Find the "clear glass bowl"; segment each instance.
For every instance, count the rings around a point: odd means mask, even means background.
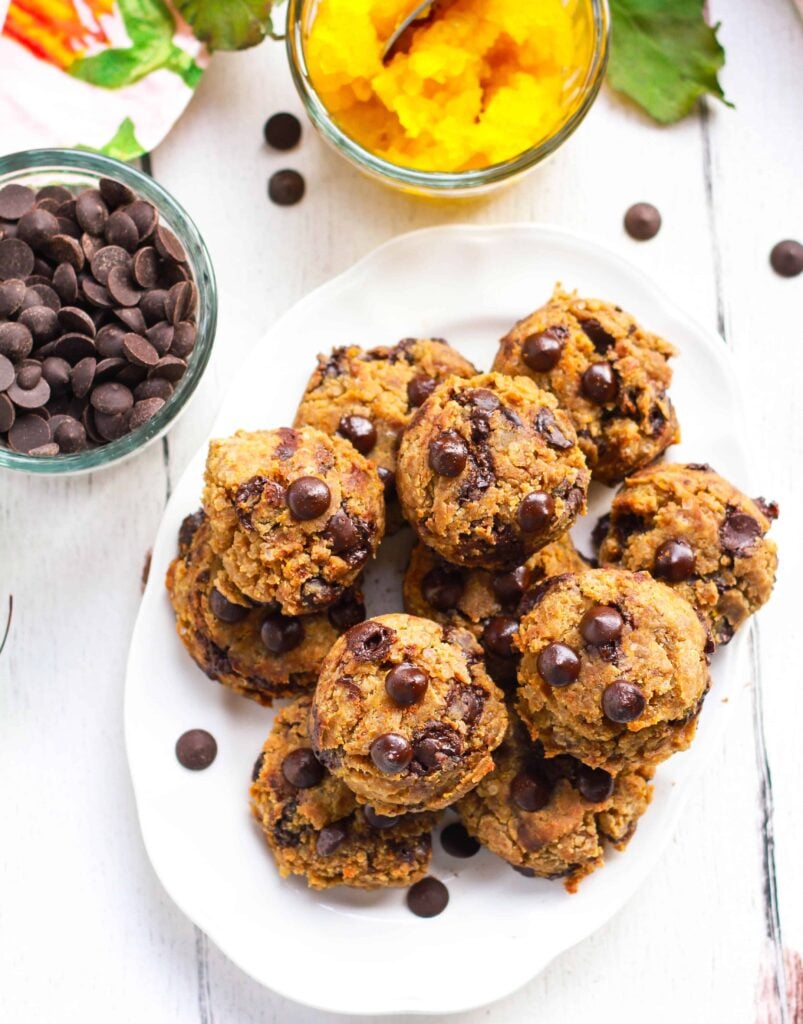
[[[0,444],[0,467],[40,474],[74,474],[100,469],[128,458],[161,437],[184,410],[207,366],[215,336],[217,317],[217,291],[211,259],[199,231],[187,213],[172,196],[151,177],[114,159],[88,151],[64,149],[43,149],[26,151],[0,157],[0,188],[12,182],[23,184],[36,189],[52,184],[96,187],[101,177],[119,180],[156,207],[162,223],[175,233],[186,250],[190,270],[198,291],[197,338],[184,375],[163,407],[141,426],[120,438],[98,447],[71,454],[52,456],[35,456],[18,453]]]
[[[513,159],[481,169],[450,173],[414,170],[385,160],[366,149],[345,133],[332,118],[314,88],[305,57],[305,42],[318,0],[288,0],[286,45],[294,81],[310,119],[323,138],[352,163],[370,176],[399,189],[431,196],[452,197],[474,196],[486,192],[526,173],[557,150],[577,128],[589,110],[601,86],[607,62],[610,31],[610,19],[607,0],[588,0],[593,37],[591,57],[584,80],[574,104],[552,134]]]

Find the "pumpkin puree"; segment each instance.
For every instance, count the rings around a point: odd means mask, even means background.
[[[397,52],[385,67],[381,59],[383,47],[405,14],[413,8],[415,0],[320,0],[304,48],[312,85],[337,125],[363,147],[392,163],[416,170],[450,172],[484,168],[515,157],[552,134],[567,118],[581,93],[592,50],[592,28],[589,0],[456,0],[436,8],[432,18],[413,27],[405,52]]]

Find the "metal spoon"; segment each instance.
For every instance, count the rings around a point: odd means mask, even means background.
[[[435,8],[442,5],[445,0],[423,0],[402,20],[386,42],[382,55],[382,60],[384,64],[388,63],[399,49],[399,45],[408,29],[416,22],[430,18],[435,12]]]

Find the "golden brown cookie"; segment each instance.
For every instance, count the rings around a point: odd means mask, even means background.
[[[604,531],[599,553],[600,564],[653,573],[694,605],[707,623],[716,644],[726,644],[743,622],[770,598],[778,562],[776,544],[765,536],[778,512],[777,504],[760,499],[750,499],[705,464],[658,464],[629,477],[614,499],[609,517],[601,524]]]
[[[548,756],[567,752],[589,765],[615,772],[636,765],[654,765],[690,744],[709,681],[706,631],[692,607],[673,590],[644,573],[599,569],[550,579],[530,594],[531,611],[523,617],[515,642],[522,652],[517,708],[532,737],[541,741]]]
[[[523,377],[513,378],[487,373],[467,380],[453,378],[439,386],[419,409],[403,437],[398,460],[397,486],[404,514],[423,542],[451,563],[472,567],[515,568],[535,552],[565,533],[585,507],[589,473],[570,420],[557,406],[556,399]]]
[[[425,875],[431,856],[431,831],[437,822],[438,814],[403,814],[395,819],[379,816],[368,807],[359,807],[352,792],[320,764],[311,748],[308,729],[310,696],[303,696],[278,712],[272,730],[255,765],[250,795],[252,813],[259,823],[282,876],[301,875],[314,890],[343,885],[366,889],[409,885]]]
[[[311,428],[282,429],[252,432],[240,431],[229,438],[211,441],[206,466],[203,505],[210,521],[210,542],[232,584],[250,599],[262,603],[277,601],[286,615],[306,615],[336,603],[355,581],[375,551],[384,532],[384,496],[376,469],[346,441]]]
[[[283,616],[276,605],[254,605],[230,583],[209,543],[209,523],[202,511],[185,519],[179,535],[179,554],[168,569],[166,584],[175,614],[177,633],[193,659],[206,674],[238,693],[269,707],[274,698],[296,694],[313,688],[324,656],[342,632],[366,617],[361,593],[355,588],[346,591],[340,601],[325,612],[297,618]]]
[[[592,769],[566,754],[547,760],[540,744],[531,742],[519,720],[513,718],[504,742],[494,754],[495,769],[458,803],[457,809],[468,832],[496,854],[528,876],[565,879],[566,890],[574,892],[581,879],[603,864],[605,840],[622,850],[632,836],[652,796],[650,769],[623,770],[616,778],[602,769]]]
[[[622,480],[626,475],[647,464],[680,439],[676,414],[667,393],[672,375],[667,359],[676,354],[671,344],[641,327],[629,313],[605,301],[581,298],[557,286],[550,301],[517,324],[502,340],[492,368],[501,373],[529,376],[540,387],[553,393],[572,420],[594,478],[609,484]]]
[[[348,440],[377,466],[389,497],[394,496],[397,453],[402,433],[416,410],[439,382],[451,375],[469,377],[478,373],[473,366],[442,339],[422,339],[408,338],[391,347],[378,347],[366,351],[356,346],[335,348],[329,356],[318,356],[318,364],[309,381],[295,418],[295,427],[312,426],[330,435],[338,434]]]
[[[323,664],[312,704],[312,743],[320,760],[352,789],[360,801],[368,803],[381,814],[393,814],[403,810],[438,810],[455,801],[492,769],[491,753],[503,738],[507,717],[501,694],[484,669],[481,650],[469,632],[404,614],[383,615],[354,627],[336,642]]]
[[[412,551],[403,586],[405,610],[409,613],[432,619],[444,625],[452,625],[468,629],[483,646],[488,672],[500,686],[507,687],[515,683],[518,653],[512,642],[518,626],[520,600],[530,587],[546,578],[563,573],[581,571],[587,566],[573,546],[570,536],[566,534],[530,557],[523,565],[511,570],[492,572],[481,569],[468,569],[452,565],[419,542]]]

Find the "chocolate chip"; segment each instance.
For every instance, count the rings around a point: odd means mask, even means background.
[[[580,621],[579,630],[586,643],[593,646],[612,643],[621,636],[624,623],[623,617],[615,607],[603,605],[596,605],[587,610]]]
[[[581,763],[576,769],[575,782],[577,789],[584,798],[593,803],[600,803],[609,799],[613,794],[615,786],[615,781],[612,775],[603,769],[590,767]]]
[[[441,476],[452,478],[459,476],[465,468],[468,458],[468,448],[463,438],[455,431],[450,430],[442,432],[435,440],[430,442],[428,460],[430,468],[436,473]]]
[[[110,270],[107,281],[107,289],[114,302],[123,307],[131,307],[136,306],[140,299],[142,294],[141,290],[137,287],[132,277],[130,267],[116,266]]]
[[[488,416],[499,408],[501,404],[499,399],[493,391],[485,388],[477,388],[464,391],[462,397],[476,410]]]
[[[186,321],[180,321],[171,329],[172,333],[172,340],[170,346],[170,354],[186,360],[193,350],[197,339],[197,328],[192,322]],[[154,346],[159,350],[159,345]],[[162,325],[156,325],[157,328]]]
[[[775,521],[778,517],[780,512],[778,503],[774,501],[770,501],[762,497],[757,497],[754,501],[764,516],[771,521]]]
[[[553,642],[542,649],[537,658],[537,670],[546,683],[553,687],[561,687],[569,685],[577,680],[580,672],[580,660],[576,652],[568,645],[558,642]]]
[[[437,566],[425,574],[422,580],[422,594],[426,602],[439,611],[446,612],[456,609],[464,592],[464,583],[460,569]]]
[[[122,354],[134,365],[150,368],[155,366],[159,363],[160,355],[152,344],[145,338],[137,334],[130,332],[123,335],[122,348]]]
[[[252,782],[256,782],[262,771],[265,761],[265,754],[263,750],[258,756],[255,761],[252,769],[251,778]]]
[[[803,245],[795,240],[788,239],[777,243],[770,252],[770,262],[774,271],[781,276],[792,277],[799,275],[803,270]]]
[[[109,212],[105,202],[99,190],[93,189],[86,189],[75,199],[75,217],[82,230],[94,235],[100,235],[103,231],[109,216]]]
[[[330,519],[324,532],[331,542],[333,554],[339,554],[351,550],[357,545],[360,539],[360,535],[353,521],[343,509],[339,509]]]
[[[608,362],[601,362],[590,365],[583,374],[581,380],[581,388],[583,393],[590,401],[600,405],[614,401],[619,391],[619,385],[612,367]]]
[[[358,661],[371,662],[380,662],[389,652],[396,635],[394,630],[376,621],[369,620],[352,627],[346,635],[348,649]]]
[[[183,767],[194,771],[206,769],[214,762],[217,752],[217,744],[214,738],[208,731],[201,729],[193,729],[182,734],[176,742],[175,751],[177,759]]]
[[[111,272],[116,267],[122,267],[128,270],[131,266],[131,257],[127,250],[119,246],[113,245],[107,245],[97,250],[91,259],[91,268],[93,277],[102,285],[106,286]]]
[[[624,227],[630,237],[636,240],[649,240],[656,236],[660,229],[662,222],[661,214],[654,205],[644,202],[633,204],[626,212],[624,218]]]
[[[4,355],[0,354],[0,392],[5,391],[15,380],[15,373],[14,366],[10,360]]]
[[[9,183],[0,190],[0,219],[9,220],[18,220],[33,208],[35,201],[35,194],[32,189],[18,183]]]
[[[69,306],[64,306],[59,309],[57,315],[58,321],[61,327],[67,332],[83,333],[92,339],[96,336],[96,326],[94,321],[85,310],[77,307]]]
[[[129,388],[117,382],[102,383],[94,389],[90,398],[91,405],[97,411],[104,415],[113,416],[128,412],[133,406],[133,396]]]
[[[387,733],[375,738],[370,747],[370,757],[377,769],[384,774],[396,774],[405,770],[413,758],[413,749],[409,741],[403,736],[397,733]]]
[[[99,191],[108,208],[114,209],[119,206],[133,202],[136,198],[135,193],[125,184],[116,180],[107,178],[100,178],[98,185]]]
[[[165,302],[168,292],[162,289],[153,289],[144,293],[140,301],[139,308],[142,313],[147,325],[152,325],[166,320]]]
[[[602,706],[605,716],[612,722],[618,724],[627,724],[638,718],[644,710],[646,705],[646,700],[643,693],[639,687],[624,680],[617,680],[604,689],[602,700]]]
[[[661,544],[655,553],[654,572],[656,576],[674,583],[688,580],[695,572],[695,554],[690,544],[685,539],[671,539]]]
[[[324,827],[318,834],[316,842],[316,853],[322,857],[327,857],[332,855],[343,843],[346,839],[348,834],[345,823],[341,821]]]
[[[108,244],[121,247],[129,252],[133,252],[139,241],[139,231],[133,219],[123,210],[118,209],[107,220],[103,233]],[[98,234],[101,232],[92,232]]]
[[[333,628],[340,632],[346,631],[364,620],[366,613],[365,605],[353,591],[347,591],[344,596],[327,610],[327,617]]]
[[[293,481],[287,489],[287,505],[293,518],[300,521],[308,521],[318,518],[327,511],[331,503],[331,493],[329,488],[323,480],[312,476],[305,476]]]
[[[30,353],[33,347],[33,337],[31,331],[23,324],[12,322],[0,324],[0,354],[14,362],[26,358]]]
[[[239,623],[249,616],[250,608],[230,601],[216,588],[212,588],[209,597],[209,605],[212,612],[218,619],[226,623],[233,624]]]
[[[492,577],[491,584],[494,595],[501,605],[505,607],[515,607],[531,582],[531,573],[527,566],[520,566],[508,572],[498,573]]]
[[[0,280],[15,279],[24,279],[32,273],[34,264],[34,255],[30,246],[19,238],[5,238],[0,243]]]
[[[441,723],[432,723],[415,733],[413,744],[413,753],[414,759],[410,767],[418,774],[426,774],[441,769],[445,763],[452,761],[459,756],[462,750],[462,743],[459,733],[451,726]]]
[[[174,383],[181,379],[186,371],[187,367],[187,362],[172,355],[168,355],[159,359],[155,366],[151,367],[148,372],[148,377],[160,377]]]
[[[518,630],[519,624],[517,619],[506,616],[495,616],[490,619],[483,632],[482,637],[483,646],[489,651],[499,657],[508,659],[516,657],[518,653],[513,642]]]
[[[54,356],[50,356],[45,358],[42,364],[42,374],[44,378],[50,386],[52,394],[59,394],[65,392],[70,382],[71,372],[71,364],[64,359]]]
[[[519,809],[528,812],[536,812],[542,810],[550,801],[552,793],[551,788],[546,780],[532,772],[523,769],[512,780],[510,786],[510,799]]]
[[[82,271],[86,258],[81,246],[75,238],[67,234],[56,234],[48,241],[47,250],[49,257],[59,263],[66,262],[73,266],[76,271]]]
[[[23,309],[18,315],[17,323],[26,327],[30,330],[34,342],[37,346],[56,339],[60,333],[60,327],[57,314],[47,306],[40,304]]]
[[[542,491],[535,491],[526,496],[519,505],[517,517],[521,529],[526,533],[539,533],[546,529],[550,524],[555,511],[554,500],[550,494]]]
[[[165,401],[170,398],[173,393],[173,387],[170,382],[162,378],[148,379],[136,385],[134,392],[135,403],[150,398],[160,398]],[[115,360],[104,360],[103,362],[113,362],[123,365],[127,364],[125,360]],[[100,376],[100,369],[103,364],[99,364],[97,369],[96,376]]]
[[[720,527],[719,533],[720,541],[725,551],[741,558],[749,553],[761,536],[761,526],[754,518],[730,505],[726,510],[725,520]]]
[[[81,293],[90,305],[99,309],[110,309],[113,304],[110,296],[105,286],[90,278],[86,278],[81,281]]]
[[[278,205],[288,206],[298,203],[303,197],[305,193],[305,181],[301,174],[291,169],[284,169],[276,172],[270,177],[268,187],[269,198]]]
[[[408,907],[412,913],[419,917],[430,918],[438,915],[446,909],[449,901],[449,895],[448,890],[444,884],[430,875],[413,884],[408,890],[406,898]]]
[[[59,233],[59,221],[51,212],[41,208],[30,211],[21,218],[17,227],[17,238],[33,250],[41,251],[47,247],[51,239]],[[0,270],[0,277],[26,277],[28,274],[4,274]]]
[[[16,416],[16,411],[14,406],[10,399],[4,394],[0,394],[0,432],[4,433],[8,432],[14,423]]]
[[[61,451],[68,454],[83,450],[86,446],[86,432],[82,424],[70,416],[66,416],[54,430],[53,436]]]
[[[403,662],[390,670],[387,674],[385,680],[385,690],[389,697],[399,706],[410,706],[420,701],[427,690],[429,680],[427,674],[414,664],[407,662]]]
[[[78,398],[84,398],[89,392],[95,377],[97,363],[94,357],[88,356],[78,362],[72,369],[70,378],[73,394]]]
[[[580,322],[581,328],[592,343],[596,352],[600,354],[605,354],[609,349],[615,345],[615,339],[602,325],[596,318],[588,318]]]
[[[544,407],[538,413],[534,421],[535,428],[545,439],[548,446],[561,451],[570,450],[573,446],[573,442],[567,437],[559,426],[554,414],[551,409]]]
[[[0,282],[0,317],[7,317],[13,315],[21,306],[26,293],[26,286],[24,281],[16,279],[9,280]]]
[[[76,272],[70,263],[60,263],[53,272],[52,284],[63,304],[68,305],[76,301],[78,294],[78,284]]]
[[[363,805],[363,814],[368,824],[372,827],[379,830],[385,830],[393,827],[400,821],[400,816],[389,816],[376,813],[372,807],[368,805]]]
[[[547,372],[554,368],[560,359],[569,332],[565,326],[556,325],[528,336],[525,340],[522,347],[522,359],[526,366],[535,372]]]
[[[137,199],[125,206],[125,211],[135,224],[141,241],[148,239],[155,232],[158,221],[158,214],[153,204],[141,199]]]
[[[36,387],[42,378],[42,365],[33,360],[27,360],[18,365],[16,376],[16,382],[23,390],[30,390]]]
[[[271,116],[265,123],[263,131],[265,139],[268,145],[277,150],[286,151],[296,147],[301,137],[301,123],[295,115],[285,112],[281,112]]]
[[[22,387],[17,383],[10,385],[5,393],[18,409],[37,410],[48,402],[50,395],[50,387],[42,377],[34,387],[27,389]]]
[[[480,842],[469,834],[463,824],[459,822],[453,822],[445,827],[440,834],[440,841],[446,853],[456,858],[467,859],[477,854],[480,849]]]
[[[311,788],[317,786],[324,778],[325,770],[310,748],[299,748],[286,755],[281,766],[282,773],[287,782],[299,789]]]
[[[343,416],[339,423],[337,433],[348,440],[361,454],[366,455],[375,447],[377,439],[377,432],[372,422],[363,416],[355,415]]]
[[[408,402],[411,407],[420,407],[432,393],[437,386],[437,382],[435,378],[422,376],[418,376],[408,382],[407,389]]]
[[[267,616],[263,622],[260,633],[262,643],[271,653],[278,654],[286,653],[298,647],[304,639],[305,632],[301,619],[294,617],[288,617],[278,613],[274,613]]]
[[[395,474],[390,470],[383,467],[377,467],[377,473],[382,483],[386,499],[390,499],[395,492]]]

